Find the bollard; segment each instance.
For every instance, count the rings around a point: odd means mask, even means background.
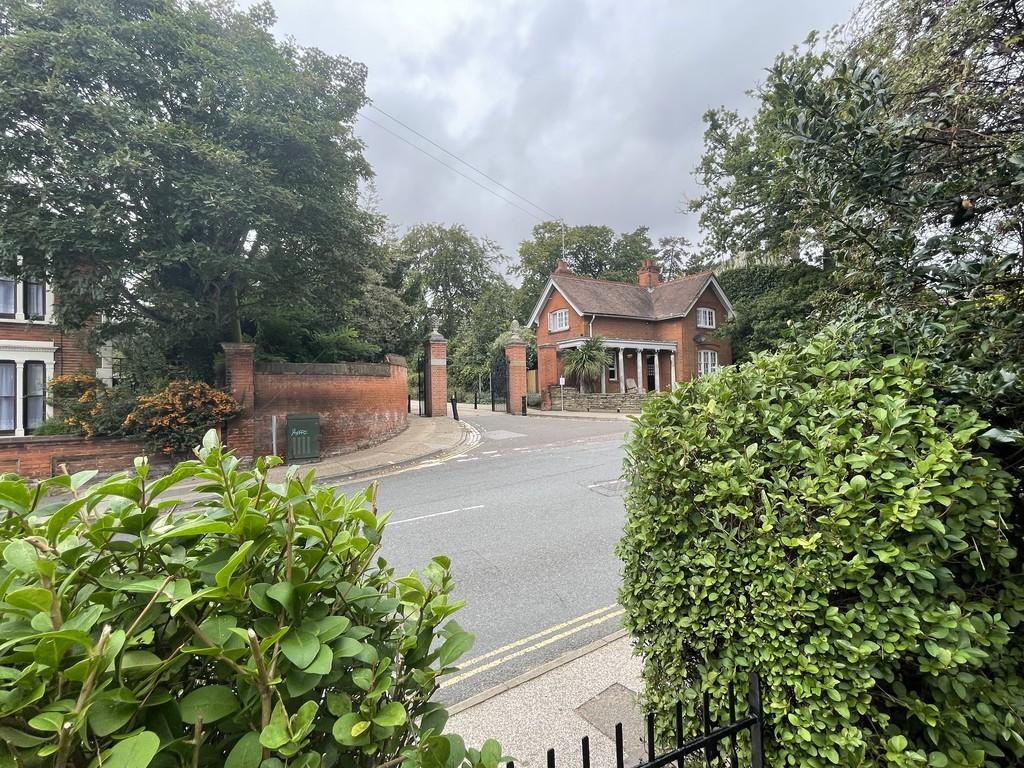
[[[479,391],[477,390],[475,391],[474,392],[474,410],[477,410],[478,406],[478,399]]]
[[[408,413],[412,414],[411,413],[411,404],[412,400],[411,395],[408,395]]]
[[[525,416],[527,415],[527,396],[523,395],[525,396],[522,396],[522,415]]]
[[[459,421],[459,418],[457,406],[457,401],[456,397],[452,397],[451,402],[453,417],[455,421]]]

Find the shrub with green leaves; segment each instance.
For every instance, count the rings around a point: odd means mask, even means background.
[[[619,551],[625,565],[621,598],[644,661],[647,699],[664,712],[688,686],[704,687],[722,706],[727,685],[755,670],[763,677],[768,766],[1006,766],[1024,760],[1024,580],[1017,545],[1023,522],[1012,504],[1014,481],[987,450],[996,435],[973,411],[937,401],[929,361],[908,355],[853,355],[845,330],[830,328],[808,342],[684,384],[646,404],[628,447],[628,520]],[[685,701],[693,716],[696,695]]]
[[[195,460],[181,463],[166,477],[151,479],[145,460],[137,460],[134,472],[91,484],[94,472],[58,477],[34,485],[9,475],[0,480],[0,629],[0,765],[123,768],[214,766],[221,768],[354,768],[402,763],[409,768],[496,767],[501,748],[491,740],[480,750],[467,750],[459,737],[442,733],[448,715],[439,703],[431,702],[440,678],[471,645],[474,638],[450,618],[462,605],[453,599],[449,559],[437,556],[421,572],[398,578],[379,553],[388,515],[376,513],[374,487],[349,498],[290,469],[279,483],[267,477],[274,457],[245,472],[210,431]]]

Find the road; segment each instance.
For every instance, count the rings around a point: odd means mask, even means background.
[[[468,453],[440,464],[381,478],[378,507],[394,513],[384,537],[383,555],[403,575],[426,564],[436,553],[451,556],[457,586],[455,595],[467,604],[455,617],[464,628],[476,634],[476,642],[457,673],[444,682],[440,698],[449,703],[460,701],[616,630],[622,613],[615,605],[621,570],[613,551],[623,525],[622,482],[623,439],[630,422],[518,417],[471,410],[461,416],[481,432],[481,442]],[[366,483],[346,487],[353,490]]]

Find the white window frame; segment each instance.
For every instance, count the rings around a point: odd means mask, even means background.
[[[16,367],[16,399],[14,436],[20,437],[25,435],[24,415],[25,391],[25,380],[24,367],[27,362],[43,363],[45,367],[44,374],[44,382],[49,382],[53,377],[56,346],[53,342],[9,340],[0,340],[0,360],[14,363]],[[45,398],[45,419],[53,416],[53,407]],[[8,432],[1,434],[12,435]]]
[[[699,328],[716,329],[716,313],[713,308],[703,307],[697,307],[697,327]]]
[[[558,309],[549,313],[548,320],[548,328],[549,332],[559,332],[569,330],[569,309]]]
[[[15,311],[13,315],[0,316],[0,323],[30,323],[54,325],[54,297],[51,285],[47,282],[31,280],[25,281],[3,276],[4,280],[10,280],[14,282]],[[25,282],[41,283],[43,287],[44,317],[31,317],[26,315]]]
[[[698,375],[706,375],[715,373],[719,370],[718,353],[716,350],[706,349],[700,349],[698,352]]]
[[[607,369],[608,380],[613,382],[618,380],[618,359],[617,354],[610,355],[611,359]]]

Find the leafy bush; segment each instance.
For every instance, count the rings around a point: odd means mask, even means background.
[[[404,761],[409,768],[496,767],[501,747],[489,740],[480,751],[466,749],[458,736],[441,736],[448,715],[440,704],[430,702],[439,678],[471,646],[473,638],[449,618],[462,604],[453,600],[448,558],[435,557],[421,573],[399,578],[379,555],[387,517],[376,512],[374,487],[348,498],[291,470],[279,484],[266,475],[277,459],[260,459],[253,471],[240,471],[238,460],[222,450],[211,430],[195,460],[181,463],[165,478],[149,479],[146,461],[137,459],[135,471],[89,486],[92,472],[54,478],[35,486],[10,476],[0,481],[2,560],[0,564],[0,765],[127,768],[190,766],[293,768],[380,766]],[[187,509],[172,497],[185,492],[198,494]]]
[[[32,434],[37,436],[58,435],[78,435],[82,434],[81,429],[69,424],[59,417],[55,416],[45,420],[36,427],[32,429]]]
[[[206,431],[241,414],[241,407],[231,396],[202,382],[188,381],[172,381],[162,390],[154,394],[140,396],[135,407],[125,418],[124,425],[127,430],[141,434],[154,449],[167,454],[182,454],[199,442]]]
[[[621,599],[645,662],[647,698],[663,710],[696,678],[722,704],[726,684],[756,669],[766,681],[765,706],[770,765],[1000,766],[1024,759],[1024,582],[1017,550],[1023,521],[1011,504],[1014,481],[987,449],[997,434],[972,410],[938,401],[931,361],[911,355],[874,354],[863,329],[827,329],[805,344],[787,344],[780,352],[682,385],[646,404],[628,448],[628,525],[618,550],[626,565]],[[867,354],[858,358],[847,347],[852,337]]]
[[[48,384],[49,397],[64,424],[87,437],[110,437],[124,434],[124,421],[135,405],[136,396],[127,386],[110,387],[84,371],[55,377]]]

